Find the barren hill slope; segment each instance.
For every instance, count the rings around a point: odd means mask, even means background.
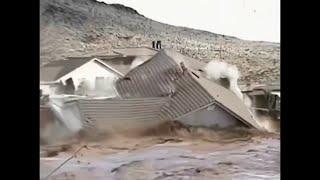
[[[60,59],[69,56],[86,56],[95,54],[104,55],[111,53],[112,47],[145,46],[151,46],[151,41],[156,40],[161,40],[164,48],[173,48],[182,53],[189,56],[206,62],[212,59],[221,57],[224,61],[237,65],[240,70],[242,75],[241,82],[266,82],[278,80],[280,76],[280,43],[249,41],[242,40],[237,38],[189,28],[173,26],[148,19],[132,8],[117,4],[107,4],[93,0],[40,0],[40,52],[41,64]]]

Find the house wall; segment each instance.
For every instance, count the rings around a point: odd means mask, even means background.
[[[44,85],[40,84],[40,89],[42,90],[42,94],[45,95],[50,95],[51,93],[50,89],[50,85],[46,85],[48,84]]]
[[[240,122],[231,115],[219,107],[215,105],[213,105],[206,108],[204,108],[200,110],[178,119],[177,120],[185,124],[191,125],[193,126],[206,127],[210,128],[214,127],[223,128],[229,127],[241,124]]]
[[[116,91],[114,87],[114,83],[118,76],[110,70],[106,68],[102,65],[95,61],[91,61],[78,68],[66,75],[62,77],[56,81],[61,81],[65,84],[67,79],[72,78],[75,88],[75,93],[79,92],[78,89],[80,83],[84,89],[82,89],[79,95],[91,95],[112,96],[116,96]],[[56,94],[60,94],[62,93],[57,91],[61,88],[58,82],[57,84],[40,84],[40,89],[42,89],[44,94],[50,94],[48,95]],[[103,84],[104,88],[95,89],[97,85],[96,78],[100,79],[98,83],[101,87],[101,82],[101,78],[103,78]]]
[[[160,111],[162,106],[169,100],[165,97],[143,97],[139,98],[120,99],[116,98],[96,99],[92,98],[82,99],[76,102],[79,109],[82,114],[82,119],[84,130],[89,132],[89,134],[93,135],[97,133],[108,133],[112,134],[113,132],[118,133],[135,129],[143,128],[144,129],[154,126],[163,121],[159,116]]]
[[[90,90],[94,90],[95,86],[95,81],[96,77],[105,77],[105,79],[110,79],[110,86],[113,86],[112,81],[117,79],[117,75],[112,72],[108,69],[104,67],[98,63],[94,61],[91,61],[87,63],[59,79],[62,80],[64,83],[68,78],[72,78],[75,86],[77,90],[77,88],[82,80],[84,79],[86,80],[87,88]]]
[[[62,94],[63,90],[63,88],[64,88],[62,84],[58,83],[53,83],[55,84],[40,84],[40,89],[42,90],[42,94],[45,95],[61,94]]]

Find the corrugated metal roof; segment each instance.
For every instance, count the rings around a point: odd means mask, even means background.
[[[84,58],[72,58],[67,60],[63,60],[55,61],[49,63],[41,67],[40,68],[40,81],[55,81],[61,77],[65,75],[84,64],[92,59],[91,57],[86,57]]]
[[[87,130],[91,128],[103,130],[109,130],[111,131],[115,129],[121,128],[121,129],[129,127],[132,128],[135,126],[143,126],[144,123],[152,123],[161,121],[160,115],[160,111],[161,107],[169,100],[165,97],[152,97],[150,98],[139,98],[117,99],[80,99],[76,101],[82,115],[82,119],[84,126]]]
[[[156,54],[157,52],[158,54],[158,50],[152,48],[146,47],[129,47],[125,48],[121,48],[113,49],[113,52],[119,54],[120,54],[124,56],[152,56]]]
[[[186,114],[200,109],[214,103],[217,99],[217,104],[230,112],[239,119],[243,120],[256,127],[248,111],[245,106],[237,97],[227,90],[212,82],[198,76],[198,77],[193,76],[186,68],[182,68],[179,64],[182,62],[188,67],[194,65],[195,61],[190,58],[183,57],[183,55],[167,50],[162,50],[142,65],[134,69],[127,74],[126,78],[122,78],[117,81],[116,86],[120,96],[125,97],[149,97],[170,96],[171,98],[167,104],[163,106],[161,116],[164,119],[172,120],[180,117]]]
[[[126,75],[131,69],[131,65],[134,60],[139,59],[139,60],[144,62],[150,59],[153,56],[127,56],[125,57],[120,56],[116,57],[112,57],[114,58],[109,57],[105,58],[104,57],[100,57],[99,59],[109,66],[113,68],[119,72],[120,72],[122,76]]]
[[[184,62],[185,66],[189,68],[190,69],[197,71],[205,66],[206,64],[205,62],[198,60],[182,55],[182,54],[170,49],[164,49],[165,53],[173,60],[177,62],[176,63]]]
[[[116,86],[117,90],[122,97],[157,97],[161,96],[166,97],[172,95],[169,103],[162,108],[162,119],[172,120],[194,110],[207,105],[213,102],[213,100],[207,92],[200,86],[196,82],[189,73],[183,72],[179,65],[167,55],[165,51],[161,51],[148,61],[129,72],[126,76],[129,80],[121,79],[117,81]]]
[[[132,62],[135,58],[134,56],[129,56],[125,57],[120,56],[116,57],[111,57],[113,58],[107,57],[109,58],[100,57],[99,59],[105,63],[118,71],[123,75],[124,75],[130,71],[130,67]]]
[[[221,107],[231,113],[243,122],[247,124],[249,124],[255,127],[255,128],[259,128],[259,126],[255,120],[254,120],[252,115],[241,99],[240,99],[233,93],[229,90],[217,84],[202,77],[198,78],[197,79],[198,83],[205,88]]]

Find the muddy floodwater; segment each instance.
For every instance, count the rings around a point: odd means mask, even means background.
[[[40,158],[40,177],[44,179],[56,168],[73,155],[75,151],[85,143],[86,148],[82,148],[79,152],[56,171],[47,178],[50,179],[64,179],[68,180],[77,179],[103,180],[110,179],[129,179],[152,180],[187,179],[197,180],[208,179],[237,179],[241,180],[260,179],[280,179],[280,138],[279,134],[258,132],[253,130],[222,130],[216,131],[198,128],[191,129],[184,129],[165,131],[161,132],[154,130],[140,134],[122,135],[116,135],[97,141],[83,141],[75,144],[71,147],[48,157],[44,157]]]

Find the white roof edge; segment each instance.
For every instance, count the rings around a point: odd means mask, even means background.
[[[66,76],[67,76],[72,72],[78,69],[84,65],[93,61],[97,61],[105,66],[109,69],[115,72],[119,77],[123,77],[122,73],[119,72],[105,63],[100,60],[101,59],[95,58],[93,58],[87,62],[76,68],[70,72],[64,75],[55,81],[56,82],[58,82]]]
[[[101,60],[97,58],[93,58],[93,59],[89,61],[94,61],[95,60],[104,65],[108,68],[116,73],[119,77],[123,77],[125,75],[107,64]]]

